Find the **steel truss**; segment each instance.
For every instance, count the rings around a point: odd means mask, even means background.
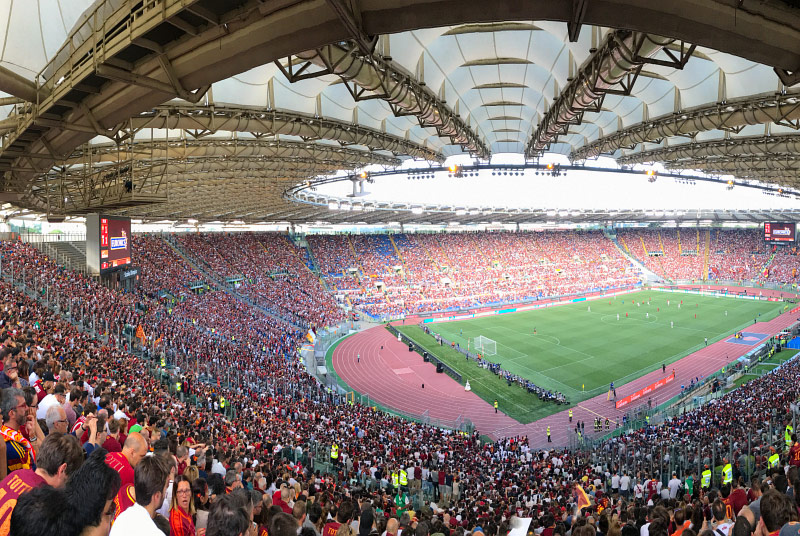
[[[275,140],[202,139],[198,140],[159,140],[124,144],[86,145],[67,159],[32,182],[28,195],[48,209],[48,214],[81,214],[102,208],[120,208],[168,201],[168,191],[180,186],[181,181],[193,182],[205,180],[207,176],[232,178],[237,177],[252,177],[301,180],[342,169],[353,169],[373,162],[394,167],[401,162],[396,158],[360,150],[310,143]]]
[[[387,103],[395,116],[415,116],[421,126],[435,128],[439,136],[449,138],[451,143],[458,145],[479,159],[488,159],[490,155],[489,149],[477,133],[426,86],[420,83],[409,74],[402,71],[396,64],[373,53],[365,54],[357,42],[351,40],[318,48],[291,56],[275,63],[291,83],[298,81],[332,74],[339,76],[355,101],[381,99]]]
[[[693,159],[729,157],[749,155],[757,155],[791,153],[800,154],[800,134],[785,135],[745,137],[695,142],[625,154],[617,158],[617,162],[621,165],[656,162],[670,162],[680,165],[680,160]]]
[[[337,141],[342,145],[361,145],[373,150],[387,151],[397,155],[405,155],[431,161],[442,162],[445,158],[438,152],[421,144],[378,130],[343,121],[289,111],[262,109],[224,104],[203,106],[180,104],[166,104],[132,118],[128,127],[136,132],[146,128],[167,129],[180,129],[195,138],[199,138],[222,131],[231,132],[247,132],[258,138],[265,136],[287,135],[299,137],[306,141],[325,140]]]
[[[600,112],[606,94],[630,95],[642,68],[646,64],[656,64],[682,69],[694,51],[695,45],[687,45],[681,41],[677,52],[664,47],[674,44],[676,40],[625,30],[619,30],[609,33],[602,45],[587,60],[549,108],[528,143],[525,154],[529,158],[537,158],[561,135],[568,133],[570,125],[580,125],[585,112]],[[653,56],[661,52],[667,55],[667,60],[658,59]]]
[[[677,113],[670,114],[638,124],[598,139],[572,152],[569,157],[572,162],[580,161],[606,154],[611,154],[622,148],[633,148],[640,143],[649,142],[659,143],[664,139],[674,136],[680,136],[692,139],[700,132],[715,130],[729,131],[735,133],[739,132],[747,125],[774,124],[800,130],[800,92],[795,91],[784,95],[764,95],[709,105]]]

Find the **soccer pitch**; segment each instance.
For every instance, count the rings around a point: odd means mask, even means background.
[[[783,311],[784,303],[655,291],[639,291],[622,296],[579,302],[534,310],[460,321],[426,324],[430,330],[473,350],[475,337],[484,336],[496,341],[496,355],[486,357],[511,373],[527,378],[539,386],[564,393],[572,405],[605,392],[612,381],[619,387],[651,371],[672,363],[704,346],[706,336],[709,344],[730,336],[736,330],[759,332],[753,321],[770,321]],[[447,347],[440,346],[417,326],[396,326],[403,332],[460,373],[465,381],[469,380],[474,392],[490,403],[498,399],[504,412],[524,424],[567,408],[543,402],[517,385],[507,386],[504,380]]]

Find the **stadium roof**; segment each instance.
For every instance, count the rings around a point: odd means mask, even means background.
[[[793,187],[799,185],[800,72],[800,8],[792,1],[677,0],[666,3],[618,0],[573,1],[299,0],[266,3],[254,0],[97,0],[41,0],[27,2],[0,0],[0,198],[22,208],[40,211],[55,219],[97,211],[155,219],[305,221],[326,216],[316,208],[291,202],[283,194],[295,184],[340,170],[358,170],[372,163],[391,168],[408,157],[440,162],[449,156],[468,153],[483,161],[493,154],[515,152],[534,160],[546,151],[568,155],[575,163],[606,153],[625,165],[660,161],[669,169],[696,169]],[[330,220],[361,221],[356,214],[338,214]]]

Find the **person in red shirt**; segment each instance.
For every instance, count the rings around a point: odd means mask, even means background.
[[[169,519],[171,536],[195,536],[195,527],[191,517],[195,512],[191,488],[191,484],[187,478],[181,475],[177,475],[174,479],[173,484],[172,502],[171,506]]]
[[[336,536],[338,530],[341,525],[349,523],[352,519],[355,512],[355,508],[353,502],[349,500],[344,500],[340,505],[337,512],[336,521],[327,522],[324,526],[321,536]]]
[[[742,507],[748,504],[747,494],[743,488],[741,487],[738,478],[731,481],[731,490],[730,494],[725,502],[731,506],[733,513],[730,519],[735,519]]]
[[[656,496],[658,492],[658,484],[657,479],[654,477],[648,481],[646,485],[647,497],[648,502]]]
[[[797,440],[797,436],[794,432],[791,436],[792,445],[789,451],[788,456],[788,461],[790,465],[795,466],[800,466],[800,445]]]
[[[115,519],[126,509],[133,505],[131,491],[134,485],[134,469],[138,463],[148,454],[148,448],[147,443],[142,435],[138,433],[134,433],[129,435],[123,447],[121,452],[111,453],[107,454],[105,461],[107,465],[118,472],[121,478],[121,486],[115,501],[116,508]]]
[[[292,508],[288,504],[290,493],[288,486],[286,484],[282,484],[280,489],[273,497],[273,504],[279,506],[283,512],[290,514],[292,513]]]
[[[108,420],[108,435],[102,446],[110,453],[122,452],[122,447],[118,439],[120,432],[120,422],[114,419]]]
[[[58,488],[64,487],[69,476],[79,468],[83,462],[83,451],[74,436],[54,433],[46,437],[40,448],[38,457],[36,470],[22,469],[12,472],[0,484],[0,536],[7,536],[9,532],[12,512],[19,496],[30,490],[47,485]]]

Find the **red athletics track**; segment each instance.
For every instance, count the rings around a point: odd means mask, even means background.
[[[569,423],[566,405],[563,411],[524,426],[501,412],[495,415],[493,407],[445,374],[436,374],[434,365],[425,362],[417,352],[409,352],[406,344],[398,342],[384,326],[377,326],[345,339],[335,349],[332,359],[334,369],[341,379],[353,389],[384,405],[411,414],[420,414],[428,410],[431,419],[455,420],[460,416],[470,419],[480,432],[494,438],[527,434],[533,446],[546,446],[546,429],[549,425],[554,446],[566,445],[577,421],[585,422],[587,435],[592,437],[594,417],[608,418],[615,423],[625,411],[615,409],[613,402],[607,401],[605,394],[584,401],[573,407],[573,424]],[[667,366],[668,375],[674,368],[677,380],[654,393],[661,400],[665,400],[679,393],[681,384],[689,383],[690,378],[709,375],[751,350],[752,346],[725,342],[726,339],[710,345]],[[755,332],[773,335],[794,322],[799,314],[788,312],[768,322],[762,322],[748,329]],[[621,398],[655,382],[663,376],[660,369],[617,388],[617,397]],[[762,289],[764,296],[782,296],[781,292]]]

